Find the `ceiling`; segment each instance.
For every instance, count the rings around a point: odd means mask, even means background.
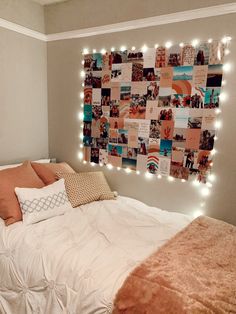
[[[46,5],[54,3],[62,2],[69,1],[67,0],[31,0],[38,3],[42,5]]]

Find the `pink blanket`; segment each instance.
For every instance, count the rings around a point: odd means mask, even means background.
[[[199,217],[168,242],[133,271],[126,280],[117,295],[114,304],[113,314],[123,313],[128,314],[157,314],[162,313],[169,314],[192,313],[190,314],[207,313],[236,313],[236,227],[214,219],[206,217]]]

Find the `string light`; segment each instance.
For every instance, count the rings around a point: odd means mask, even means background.
[[[93,49],[93,53],[96,53],[97,52],[96,49]]]
[[[130,174],[132,170],[130,168],[126,168],[125,171],[125,172],[129,174],[129,172]]]
[[[106,51],[103,47],[103,49],[101,49],[101,53],[103,56],[106,52]]]
[[[89,52],[88,48],[84,48],[83,51],[84,56],[85,55],[90,53]]]
[[[219,97],[221,102],[223,102],[227,100],[227,94],[225,92],[221,92],[223,93],[220,93]]]
[[[137,50],[136,49],[136,47],[134,46],[130,49],[133,51]]]
[[[159,46],[158,44],[155,44],[154,48],[155,47],[156,50]]]
[[[148,179],[152,179],[153,178],[153,174],[152,174],[149,172],[145,172],[145,177]]]
[[[194,39],[192,42],[192,46],[195,47],[197,47],[199,43],[199,40],[198,39]]]
[[[215,127],[216,129],[220,129],[222,126],[222,122],[219,120],[218,119],[215,123]]]
[[[173,182],[174,181],[174,177],[170,176],[167,177],[168,181]]]
[[[224,36],[221,41],[223,42],[221,43],[227,44],[230,40],[231,42],[232,37],[228,36]]]
[[[138,169],[136,172],[137,175],[140,175],[140,171]]]
[[[84,117],[84,113],[83,112],[79,112],[79,120],[82,121],[83,121]]]
[[[97,164],[93,162],[92,162],[89,164],[93,167]]]
[[[115,48],[113,46],[111,49],[111,52],[114,52],[115,50]]]
[[[127,49],[126,48],[125,46],[121,46],[120,49],[121,52],[123,52]]]
[[[145,45],[143,45],[142,49],[141,49],[144,54],[148,49],[149,48]]]
[[[81,64],[84,65],[85,61],[83,60],[82,59]]]
[[[184,43],[182,41],[179,45],[181,48],[184,47]]]
[[[211,37],[209,40],[208,38],[208,43],[212,43],[213,41],[213,39]]]
[[[165,44],[165,46],[168,50],[172,45],[172,42],[171,41],[167,41]]]
[[[204,212],[202,210],[198,209],[199,210],[195,210],[193,213],[193,217],[196,218],[202,215],[204,215]]]
[[[231,70],[231,64],[229,63],[225,63],[223,66],[223,71],[227,73],[228,72]]]
[[[122,169],[119,167],[117,167],[117,170],[120,171]]]
[[[83,99],[84,99],[84,92],[80,92],[80,98]]]
[[[216,180],[216,176],[214,174],[210,174],[209,176],[208,174],[208,180],[211,180],[209,181],[214,182]]]
[[[81,140],[83,140],[84,134],[83,136],[83,132],[81,132],[79,137],[80,137]]]
[[[83,69],[80,73],[81,78],[84,78],[85,76],[85,71]]]
[[[162,178],[161,174],[158,174],[157,178],[160,179]]]
[[[87,164],[87,161],[83,160],[83,164]]]
[[[202,196],[206,197],[207,196],[211,193],[210,192],[209,188],[205,187],[201,189],[201,192]]]
[[[111,164],[107,164],[107,168],[110,170],[114,169],[113,168],[113,165]]]
[[[83,158],[83,153],[81,152],[79,152],[78,155],[79,160],[82,160]]]

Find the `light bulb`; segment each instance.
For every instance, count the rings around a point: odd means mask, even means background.
[[[120,49],[121,52],[123,52],[127,49],[126,48],[125,46],[121,46]]]
[[[165,46],[168,50],[172,45],[172,42],[171,41],[167,41],[165,45]]]
[[[84,48],[83,50],[83,54],[89,54],[89,52],[88,48]]]
[[[81,161],[83,158],[83,153],[81,152],[78,153],[78,157]]]
[[[199,43],[199,40],[198,39],[194,39],[192,42],[192,46],[195,47],[197,47]]]

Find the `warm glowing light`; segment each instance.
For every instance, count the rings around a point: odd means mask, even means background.
[[[159,46],[158,44],[155,44],[154,48],[155,47],[156,50]]]
[[[200,182],[198,180],[194,180],[192,184],[195,186],[200,186]]]
[[[99,166],[102,167],[103,165],[103,163],[99,163]]]
[[[194,39],[192,42],[192,46],[194,47],[198,46],[199,42],[199,40],[198,39]]]
[[[206,203],[205,202],[201,202],[200,205],[202,207],[204,207]]]
[[[181,179],[181,183],[182,181],[183,183],[187,181],[185,179]]]
[[[181,48],[184,47],[184,43],[182,41],[179,45]]]
[[[208,182],[206,184],[207,187],[211,188],[212,187],[212,183]]]
[[[83,148],[84,147],[83,144],[80,144],[80,148]]]
[[[83,153],[81,152],[78,153],[78,157],[81,161],[83,158]]]
[[[80,73],[81,78],[84,78],[85,76],[85,71],[83,69]]]
[[[84,159],[83,164],[87,164],[87,160],[86,162]]]
[[[216,129],[220,129],[222,126],[222,121],[218,120],[216,121],[215,122],[215,127]]]
[[[224,36],[222,39],[222,43],[226,44],[227,43],[230,41],[231,41],[232,37],[228,36]]]
[[[107,164],[107,168],[110,170],[113,169],[113,165],[111,164]]]
[[[96,49],[93,49],[93,53],[96,53],[97,52]]]
[[[84,99],[84,92],[80,92],[80,98],[83,99]]]
[[[79,115],[79,120],[83,121],[84,117],[84,113],[83,112],[79,112],[79,113],[78,117]]]
[[[172,45],[172,42],[171,41],[167,41],[165,45],[165,46],[168,50]]]
[[[130,49],[133,51],[135,51],[136,47],[134,46]]]
[[[153,177],[153,176],[150,172],[146,172],[145,175],[146,178],[148,179],[152,179]]]
[[[138,169],[136,172],[137,175],[140,175],[140,171]]]
[[[193,215],[194,218],[196,218],[202,215],[204,215],[204,212],[203,211],[198,209],[199,210],[195,210],[192,215]]]
[[[148,49],[147,45],[143,45],[142,49],[141,49],[144,54]]]
[[[119,167],[117,167],[117,170],[120,171],[122,169]]]
[[[103,54],[103,56],[106,52],[107,51],[103,48],[102,50],[101,48],[101,54]]]
[[[111,52],[114,52],[115,50],[115,48],[113,46],[111,49]]]
[[[81,107],[82,108],[84,108],[84,104],[82,102]]]
[[[225,86],[226,84],[226,80],[222,80],[222,86]]]
[[[96,164],[97,163],[91,162],[90,165],[94,167]]]
[[[83,88],[85,86],[83,81],[81,85]]]
[[[127,49],[126,48],[125,46],[121,46],[120,49],[121,52],[123,52]]]
[[[209,188],[205,187],[201,189],[201,193],[203,197],[204,195],[204,197],[209,195],[210,193],[210,192]]]
[[[86,48],[83,49],[83,54],[89,54],[89,50]]]
[[[125,172],[129,174],[129,172],[130,174],[132,170],[130,168],[126,168],[125,171]]]
[[[82,59],[81,64],[84,65],[85,61],[83,60]]]
[[[173,182],[174,181],[174,177],[170,176],[168,176],[168,181]]]
[[[83,136],[83,132],[81,132],[80,135],[80,139],[83,140],[84,134]]]
[[[215,142],[216,140],[217,142],[218,138],[215,134],[214,139]]]
[[[217,152],[215,148],[214,148],[211,150],[211,154],[212,156],[216,154]]]
[[[158,174],[157,178],[160,179],[162,178],[161,174]]]
[[[215,112],[217,115],[221,113],[221,109],[217,108],[216,110],[215,108]]]
[[[208,43],[212,43],[213,41],[213,39],[211,37],[209,40],[208,38]]]
[[[225,92],[221,92],[223,93],[220,93],[219,97],[221,102],[223,102],[227,100],[227,94]]]
[[[214,174],[210,174],[209,176],[208,174],[208,180],[211,180],[209,181],[214,182],[216,180],[216,176]]]
[[[230,54],[230,50],[229,49],[225,49],[225,55],[229,55]]]
[[[225,72],[229,72],[231,69],[231,64],[229,63],[225,63],[223,66],[223,71]]]

